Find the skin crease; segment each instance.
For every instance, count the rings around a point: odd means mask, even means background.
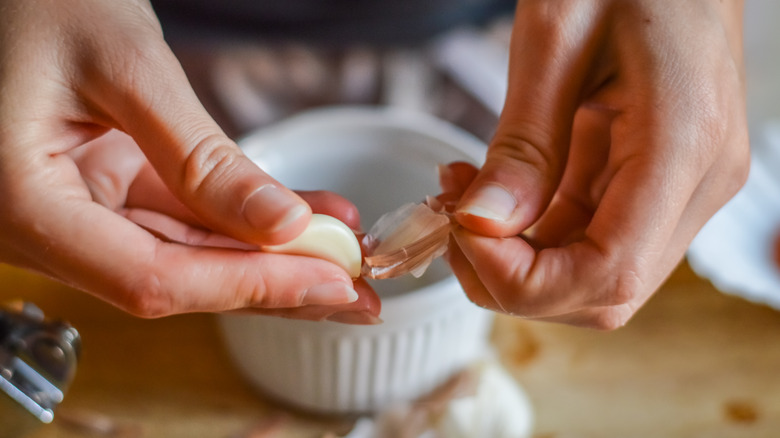
[[[256,167],[218,127],[197,100],[179,64],[164,41],[157,19],[147,1],[106,2],[98,0],[0,0],[0,117],[0,261],[33,270],[90,293],[130,313],[144,317],[158,317],[177,313],[211,311],[241,311],[310,319],[330,319],[356,323],[373,323],[380,310],[377,296],[363,281],[354,283],[340,267],[322,260],[249,251],[257,245],[283,243],[303,231],[313,210],[335,216],[356,229],[360,219],[352,203],[326,191],[296,195]],[[349,289],[357,289],[358,300],[350,303]]]
[[[469,298],[482,307],[534,319],[606,329],[621,327],[654,292],[678,262],[696,232],[744,183],[749,165],[741,45],[742,2],[731,0],[520,0],[511,47],[507,103],[482,170],[451,166],[450,189],[463,193],[455,216],[461,225],[448,257]],[[312,211],[329,212],[356,229],[359,221],[354,206],[323,192],[295,195],[250,163],[207,114],[194,95],[179,64],[166,45],[154,14],[147,1],[56,0],[0,0],[0,183],[0,261],[31,269],[86,291],[138,316],[151,317],[194,311],[229,311],[270,313],[293,317],[375,323],[379,299],[362,281],[354,285],[360,297],[354,304],[302,306],[311,287],[330,283],[352,288],[352,280],[339,268],[322,260],[246,251],[257,245],[286,242],[302,231]],[[487,186],[494,201],[476,208],[476,195]],[[498,208],[496,189],[510,192],[511,205]],[[501,220],[485,213],[491,209],[510,214]]]
[[[624,325],[674,269],[700,227],[743,186],[749,167],[749,154],[741,41],[742,2],[706,0],[676,1],[531,0],[519,2],[511,44],[508,97],[484,167],[461,177],[466,188],[455,212],[462,229],[456,232],[448,259],[471,300],[484,307],[527,318],[610,330]],[[479,191],[490,186],[494,216],[474,207]],[[508,197],[497,196],[497,187],[507,190]]]

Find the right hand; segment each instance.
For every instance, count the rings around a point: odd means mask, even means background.
[[[304,229],[312,212],[307,202],[256,167],[220,129],[199,102],[177,60],[166,44],[150,4],[144,0],[109,2],[99,0],[0,0],[0,91],[0,261],[37,271],[94,295],[138,316],[155,317],[185,312],[294,308],[304,305],[326,305],[333,310],[356,299],[351,278],[340,268],[323,260],[162,241],[129,219],[135,212],[148,211],[162,223],[181,222],[193,229],[207,229],[250,245],[277,244],[292,239]],[[338,214],[347,222],[356,218],[347,202]],[[361,288],[363,295],[374,295],[370,288]]]
[[[510,49],[507,99],[483,167],[460,183],[464,193],[454,213],[459,224],[449,260],[467,295],[478,305],[519,317],[603,329],[614,329],[624,325],[661,285],[677,265],[697,232],[745,183],[750,165],[742,53],[742,0],[527,0],[518,2]]]

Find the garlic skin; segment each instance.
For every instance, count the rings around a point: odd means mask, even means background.
[[[354,233],[346,224],[331,216],[320,214],[313,214],[309,223],[302,233],[292,240],[283,244],[262,246],[262,250],[268,252],[315,257],[329,261],[342,267],[353,279],[359,277],[361,272],[362,258],[361,247]]]
[[[480,437],[503,438],[527,438],[532,435],[533,425],[533,410],[529,399],[517,382],[496,362],[489,361],[480,365],[479,376],[476,392],[472,397],[457,398],[451,401],[436,428],[438,436],[450,438],[467,438]]]
[[[531,438],[533,434],[534,413],[531,402],[523,389],[496,359],[487,358],[474,364],[428,396],[416,401],[392,406],[379,413],[373,418],[365,417],[361,418],[351,432],[342,438]]]
[[[446,252],[449,236],[452,226],[450,219],[446,214],[433,210],[428,204],[406,204],[395,210],[385,214],[373,225],[363,240],[367,253],[362,273],[365,277],[376,279],[394,278],[409,273],[418,278],[424,273],[432,261]]]

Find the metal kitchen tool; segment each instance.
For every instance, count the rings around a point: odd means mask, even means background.
[[[44,424],[52,422],[54,415],[54,409],[63,399],[65,393],[74,376],[80,351],[80,335],[74,328],[65,322],[47,320],[41,310],[32,303],[16,303],[5,307],[0,306],[0,438],[15,438],[24,436]]]

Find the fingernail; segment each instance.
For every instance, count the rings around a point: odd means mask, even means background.
[[[509,220],[517,205],[517,201],[513,195],[503,187],[497,184],[487,184],[478,189],[476,193],[470,196],[466,203],[457,210],[457,213],[481,217],[487,219],[505,222]]]
[[[244,201],[243,210],[244,216],[249,223],[258,228],[272,232],[280,230],[292,223],[302,216],[308,213],[308,207],[285,191],[272,184],[265,184],[260,187],[254,192]]]
[[[377,325],[383,323],[382,319],[366,311],[341,311],[328,316],[326,320],[339,323],[358,325]]]
[[[342,282],[333,282],[314,286],[306,290],[302,300],[302,304],[309,305],[320,305],[345,304],[355,302],[358,298],[358,294],[354,289]]]

